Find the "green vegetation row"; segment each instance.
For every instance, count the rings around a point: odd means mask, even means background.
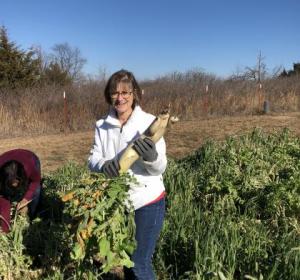
[[[259,130],[255,130],[251,133],[237,138],[232,137],[221,143],[209,142],[202,147],[193,154],[180,161],[170,163],[165,178],[168,188],[168,214],[157,257],[157,267],[165,267],[163,278],[180,279],[300,279],[300,139],[292,136],[286,129],[279,134],[266,134]]]
[[[101,279],[105,277],[110,277],[109,271],[125,266],[130,267],[134,266],[129,256],[135,248],[135,241],[134,237],[135,227],[132,209],[130,203],[125,204],[129,183],[132,179],[125,175],[112,179],[106,179],[104,174],[90,172],[84,167],[70,163],[49,176],[45,176],[42,200],[38,216],[30,223],[25,217],[15,216],[11,232],[6,235],[0,233],[0,279],[45,279]]]
[[[167,212],[164,227],[154,257],[155,269],[159,279],[217,279],[281,279],[298,280],[300,273],[300,139],[292,135],[286,130],[276,134],[266,134],[259,129],[240,137],[232,137],[221,143],[210,141],[186,158],[176,161],[170,159],[164,178],[167,189]],[[106,222],[102,220],[89,234],[88,225],[92,214],[101,221],[97,206],[85,210],[80,201],[95,203],[93,195],[87,195],[94,187],[102,192],[101,188],[106,182],[102,176],[89,174],[85,168],[70,164],[46,177],[45,184],[44,206],[39,218],[35,219],[29,228],[20,220],[20,227],[16,228],[7,236],[0,235],[0,275],[9,270],[17,279],[21,275],[23,279],[116,279],[114,270],[107,271],[111,268],[117,268],[117,263],[113,263],[110,252],[115,256],[122,251],[125,261],[118,264],[131,265],[124,253],[132,250],[133,229],[126,232],[127,216],[120,213],[124,220],[118,216],[121,226],[113,227],[116,232],[118,228],[124,229],[118,239],[108,238],[99,247],[101,233],[94,230]],[[108,194],[101,193],[101,197],[105,197],[113,204],[117,192],[126,189],[128,177],[109,181],[109,187],[112,197]],[[76,255],[78,245],[77,232],[84,240],[85,234],[91,235],[84,244],[84,252]],[[73,199],[71,204],[63,204],[61,198],[63,194],[69,194],[72,190]],[[94,259],[95,254],[100,251],[103,258]],[[122,203],[118,203],[116,209],[123,209]],[[104,214],[104,219],[108,219],[113,216]],[[109,258],[112,266],[105,266]],[[104,208],[112,209],[108,203]],[[116,233],[108,232],[108,237]],[[102,205],[100,199],[96,205]],[[93,184],[97,181],[97,187]]]

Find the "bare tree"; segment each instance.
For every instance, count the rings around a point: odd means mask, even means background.
[[[31,49],[34,53],[37,60],[38,58],[39,64],[39,70],[41,74],[43,74],[51,62],[48,54],[45,53],[40,45],[32,45]]]
[[[101,64],[98,69],[98,73],[97,77],[100,81],[104,81],[104,83],[107,79],[109,74],[108,75],[108,70],[106,65],[101,66]]]
[[[228,79],[234,81],[242,81],[246,80],[246,78],[244,69],[242,69],[238,66],[237,66],[235,71],[233,73]]]
[[[271,73],[272,78],[276,78],[280,76],[281,72],[282,74],[284,70],[285,71],[284,67],[281,65],[279,66],[277,66],[272,69],[272,75]]]
[[[259,83],[266,78],[267,74],[267,68],[265,62],[264,64],[265,57],[262,56],[261,51],[260,51],[257,57],[257,62],[255,66],[251,67],[248,66],[244,68],[244,71],[239,68],[231,75],[230,80],[251,80],[255,81]]]
[[[260,51],[257,57],[257,64],[253,67],[246,67],[245,70],[245,77],[250,80],[254,80],[258,82],[259,83],[261,83],[262,80],[264,80],[267,74],[267,70],[265,62],[264,64],[265,57],[262,56],[261,51]]]
[[[51,56],[51,58],[52,62],[58,64],[63,71],[67,73],[70,78],[74,81],[78,81],[82,76],[82,72],[81,72],[83,67],[86,62],[86,59],[82,57],[80,50],[76,47],[72,47],[67,43],[63,43],[61,44],[57,44],[52,48],[53,52]]]

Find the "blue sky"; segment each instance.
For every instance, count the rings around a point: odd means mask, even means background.
[[[175,71],[183,72],[195,68],[202,68],[205,72],[215,74],[220,77],[226,77],[246,66],[254,66],[259,50],[265,58],[265,62],[270,72],[274,67],[281,66],[291,70],[294,62],[300,62],[300,19],[299,15],[300,7],[300,0],[253,0],[249,1],[237,0],[147,0],[129,0],[125,1],[111,0],[98,1],[91,0],[0,0],[0,24],[7,28],[10,39],[15,41],[24,51],[33,45],[40,45],[45,52],[49,52],[55,44],[67,42],[72,46],[80,49],[83,57],[88,60],[84,70],[86,74],[97,74],[99,70],[105,68],[110,74],[122,68],[132,71],[140,79],[151,79]]]

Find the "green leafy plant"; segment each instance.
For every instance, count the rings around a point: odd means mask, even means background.
[[[222,279],[221,274],[227,279],[243,279],[247,276],[257,279],[298,279],[300,274],[299,265],[300,253],[299,249],[300,241],[299,221],[300,205],[300,139],[294,136],[287,130],[274,134],[267,134],[258,129],[239,137],[230,137],[226,141],[218,143],[211,141],[207,143],[194,153],[179,161],[171,161],[164,177],[167,188],[169,205],[165,225],[156,256],[156,270],[161,271],[163,279],[170,277],[174,279],[186,279],[187,275],[189,279]]]
[[[135,241],[134,237],[135,229],[133,214],[128,198],[128,193],[130,178],[126,175],[113,179],[106,179],[103,174],[85,172],[71,192],[63,196],[62,200],[66,203],[64,211],[70,218],[71,237],[75,240],[70,257],[78,262],[87,261],[91,262],[100,261],[103,272],[105,273],[116,267],[121,266],[132,267],[133,265],[129,255],[132,254],[135,247]]]
[[[23,238],[24,232],[28,229],[29,225],[27,218],[20,215],[15,215],[13,222],[12,220],[11,229],[8,234],[4,234],[0,232],[0,278],[7,279],[33,279],[35,273],[30,270],[32,262],[31,258],[25,254],[25,248],[23,242]]]

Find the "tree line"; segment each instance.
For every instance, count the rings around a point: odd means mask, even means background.
[[[294,63],[293,66],[293,70],[290,70],[286,71],[285,69],[280,73],[280,77],[290,77],[298,75],[300,75],[300,63]]]
[[[40,47],[33,47],[26,51],[17,46],[17,44],[9,39],[8,33],[6,28],[3,25],[0,29],[0,89],[5,89],[28,88],[38,85],[48,85],[67,86],[82,81],[85,77],[82,71],[86,61],[77,47],[73,47],[66,43],[55,44],[51,49],[51,53],[45,54]],[[287,71],[281,67],[273,69],[273,74],[269,74],[261,52],[260,51],[257,60],[256,65],[239,70],[226,80],[231,81],[253,81],[260,84],[263,80],[271,78],[285,78],[300,75],[300,63],[293,63],[294,69]],[[216,79],[215,75],[206,74],[201,70],[199,74]],[[168,74],[163,77],[158,78],[153,82],[160,83],[161,78],[170,78]],[[101,73],[104,78],[106,73]],[[177,75],[177,72],[172,73]]]
[[[66,43],[55,44],[52,48],[52,52],[48,54],[44,54],[41,49],[37,47],[33,47],[26,51],[17,46],[17,44],[9,39],[7,30],[3,25],[0,29],[0,88],[18,88],[31,87],[39,84],[45,85],[54,84],[64,86],[79,81],[82,76],[82,69],[86,61],[77,47],[73,47]]]

